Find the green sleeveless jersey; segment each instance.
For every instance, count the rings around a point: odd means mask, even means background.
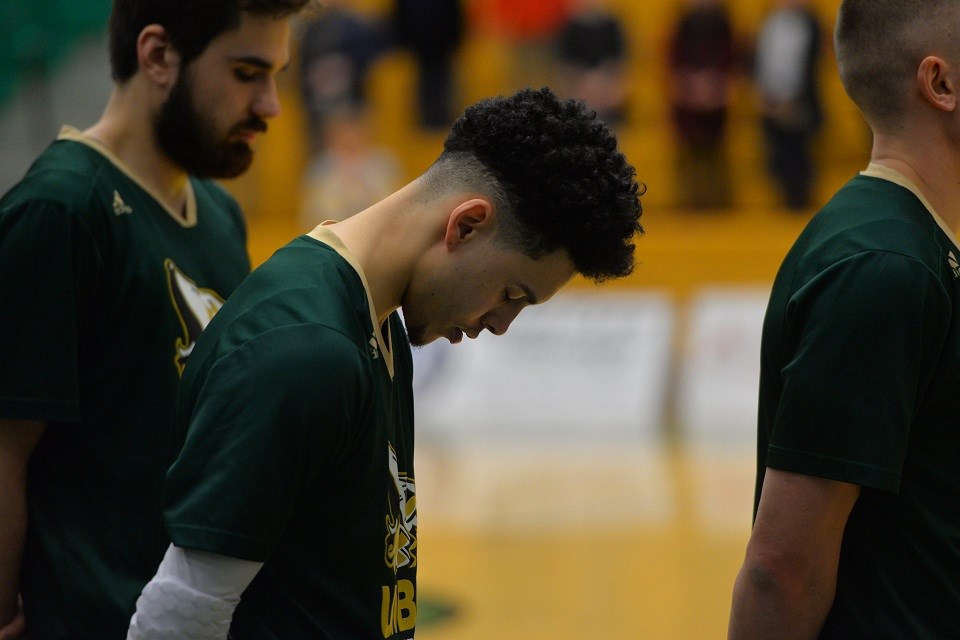
[[[185,217],[168,210],[109,152],[75,130],[67,129],[34,163],[24,178],[0,200],[0,332],[5,338],[0,353],[0,413],[1,417],[47,421],[47,428],[31,458],[28,475],[29,527],[24,557],[22,589],[29,636],[34,640],[124,638],[140,590],[153,575],[168,541],[162,525],[162,482],[177,447],[172,432],[178,378],[201,330],[249,270],[244,223],[236,203],[215,183],[190,179]]]
[[[757,498],[766,467],[852,483],[863,488],[848,520],[842,543],[835,600],[820,638],[920,639],[957,637],[960,632],[960,301],[960,253],[953,235],[903,176],[872,164],[870,169],[852,180],[815,216],[789,252],[775,280],[763,328],[761,366]]]
[[[413,638],[416,617],[417,520],[413,457],[412,363],[405,328],[396,312],[380,327],[362,274],[334,234],[327,232],[324,243],[305,235],[294,240],[251,274],[230,298],[202,336],[184,374],[177,407],[177,425],[186,431],[185,445],[167,477],[165,519],[174,545],[266,563],[242,596],[231,627],[232,640],[311,638],[345,640]]]

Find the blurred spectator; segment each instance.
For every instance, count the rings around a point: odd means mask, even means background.
[[[584,100],[608,126],[619,126],[624,121],[628,88],[626,69],[627,45],[626,36],[621,21],[605,7],[604,0],[574,0],[573,12],[562,27],[558,36],[557,52],[559,67],[558,71],[561,93]]]
[[[330,113],[351,105],[361,108],[366,104],[365,85],[369,67],[387,46],[386,30],[384,26],[347,8],[347,0],[324,0],[323,6],[315,18],[306,23],[300,42],[300,68],[301,88],[310,128],[312,149],[315,153],[319,151],[324,129],[324,118]]]
[[[762,120],[768,168],[782,192],[788,208],[802,211],[810,205],[815,170],[811,150],[812,139],[822,124],[823,116],[817,81],[817,68],[821,46],[821,27],[807,0],[778,0],[776,8],[765,19],[758,37],[755,54],[755,77],[761,100]]]
[[[355,106],[345,105],[328,113],[324,120],[323,148],[309,164],[305,177],[300,216],[301,227],[307,232],[325,220],[342,220],[363,210],[394,192],[399,187],[400,177],[399,163],[391,152],[383,148],[374,146],[370,142],[365,110]]]
[[[558,32],[569,16],[570,0],[476,0],[473,5],[476,11],[476,21],[480,29],[507,43],[514,59],[511,65],[510,91],[525,87],[538,87],[550,84],[556,76],[554,65],[554,45]]]
[[[725,207],[732,203],[730,174],[725,145],[725,132],[728,108],[730,103],[735,55],[734,37],[728,10],[720,0],[689,0],[679,17],[669,45],[669,91],[672,115],[678,146],[678,176],[681,204],[696,208]]]
[[[454,56],[462,41],[464,30],[464,18],[461,0],[394,0],[393,18],[395,35],[398,45],[407,49],[415,56],[419,72],[417,93],[420,124],[429,129],[445,129],[452,123],[454,115],[453,94],[453,66]]]

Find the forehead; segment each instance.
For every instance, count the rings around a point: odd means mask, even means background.
[[[288,17],[276,18],[270,15],[254,14],[242,11],[240,25],[217,35],[196,61],[222,62],[245,61],[257,62],[259,66],[267,66],[275,72],[283,68],[289,63],[290,28],[291,19]]]

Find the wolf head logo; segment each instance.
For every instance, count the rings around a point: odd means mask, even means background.
[[[176,340],[174,361],[181,375],[185,365],[194,347],[197,338],[223,304],[223,299],[215,292],[209,289],[200,288],[178,268],[172,260],[167,259],[164,263],[167,274],[168,286],[172,304],[184,334]]]

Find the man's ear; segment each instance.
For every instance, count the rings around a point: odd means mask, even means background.
[[[175,84],[180,68],[180,55],[175,49],[166,31],[161,25],[152,24],[145,27],[139,35],[137,42],[137,56],[140,70],[159,88],[168,90]]]
[[[444,240],[448,249],[452,250],[457,246],[474,239],[481,233],[495,231],[495,214],[492,204],[487,200],[480,198],[475,198],[466,201],[457,206],[448,216]]]
[[[941,58],[934,56],[928,56],[920,62],[917,71],[917,86],[924,99],[937,109],[947,112],[954,111],[958,105],[958,87],[950,66]]]

